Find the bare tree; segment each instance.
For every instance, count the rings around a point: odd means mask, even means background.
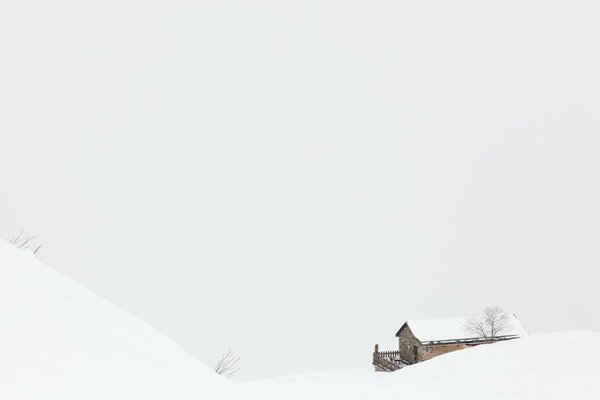
[[[465,322],[463,327],[468,332],[491,341],[495,341],[500,334],[509,330],[512,326],[508,316],[498,305],[485,307],[480,314],[469,318]]]
[[[235,355],[230,347],[221,357],[216,364],[214,369],[217,374],[230,378],[235,375],[235,374],[240,368],[236,366],[241,357]]]
[[[29,235],[25,234],[23,229],[19,234],[10,240],[9,243],[20,249],[26,249],[30,248],[36,238],[36,235]],[[39,251],[43,244],[40,244],[35,247],[35,249],[31,251],[35,254]]]

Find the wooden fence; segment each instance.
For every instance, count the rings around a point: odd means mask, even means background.
[[[379,351],[376,347],[376,351],[373,352],[373,360],[372,364],[379,370],[384,371],[394,371],[400,369],[409,364],[409,363],[402,359],[399,351]]]

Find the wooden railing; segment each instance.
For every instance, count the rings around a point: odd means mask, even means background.
[[[482,344],[491,343],[519,338],[519,335],[506,335],[502,336],[498,336],[492,339],[490,338],[477,338],[455,339],[450,339],[431,341],[425,341],[421,342],[421,345],[429,346],[430,345],[442,345],[458,343],[471,344]]]
[[[373,365],[381,370],[391,372],[400,369],[409,364],[409,363],[402,359],[399,351],[378,351],[378,347],[373,353]]]

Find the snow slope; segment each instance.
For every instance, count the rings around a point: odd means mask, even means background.
[[[400,398],[430,400],[444,399],[477,400],[489,399],[517,400],[600,399],[600,333],[579,331],[531,335],[521,339],[450,353],[420,364],[405,368],[394,373],[376,373],[367,369],[324,372],[258,381],[239,385],[235,387],[244,394],[263,399],[375,400]]]
[[[155,330],[76,283],[38,262],[30,252],[17,249],[0,240],[0,399],[15,400],[128,399],[217,399],[217,393],[224,393],[232,386]]]
[[[243,357],[242,380],[364,364],[365,350],[396,332],[404,320],[476,312],[481,304],[499,304],[518,313],[532,330],[600,329],[599,292],[600,153],[600,1],[579,0],[1,0],[0,9],[0,237],[11,237],[23,227],[45,239],[41,259],[107,294],[121,307],[134,311],[209,364],[231,345]],[[220,304],[196,319],[198,305],[211,303],[218,297]],[[414,302],[397,304],[399,282],[404,282],[402,296]],[[172,310],[181,310],[188,318],[174,318]],[[280,363],[280,354],[287,354],[294,362]]]
[[[126,399],[211,399],[370,400],[403,398],[420,399],[496,399],[517,400],[600,399],[600,332],[569,332],[531,335],[521,339],[454,352],[390,374],[376,373],[369,369],[323,372],[233,385],[222,379],[158,332],[74,282],[39,263],[30,252],[18,250],[0,240],[0,399],[54,400],[107,399],[113,400]],[[284,358],[280,362],[294,362]]]

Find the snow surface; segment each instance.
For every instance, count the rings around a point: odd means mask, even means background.
[[[149,326],[114,306],[80,285],[38,262],[31,252],[17,249],[0,240],[0,399],[13,400],[129,399],[211,399],[225,393],[232,385],[200,363],[178,346]]]
[[[408,398],[413,399],[492,399],[517,400],[600,399],[600,332],[568,332],[548,334],[534,334],[520,339],[453,352],[393,373],[375,373],[371,368],[316,373],[233,385],[215,374],[157,331],[102,299],[76,283],[38,262],[30,252],[19,250],[0,240],[0,399],[47,400],[118,399],[211,399],[370,400]],[[283,364],[294,359],[280,358]]]
[[[350,366],[361,367],[376,342],[386,349],[404,319],[471,313],[484,304],[497,303],[513,310],[532,330],[600,329],[600,252],[598,246],[600,219],[600,45],[600,1],[588,0],[253,0],[1,0],[0,5],[0,237],[10,237],[24,228],[45,240],[39,256],[55,268],[87,284],[155,326],[210,365],[230,345],[242,356],[241,380]],[[198,309],[219,299],[219,308]],[[282,353],[295,361],[280,363]]]
[[[367,369],[335,371],[300,375],[253,382],[237,385],[236,389],[250,398],[271,399],[373,400],[402,398],[428,400],[451,399],[472,400],[517,400],[600,399],[600,333],[583,331],[543,334],[533,334],[524,338],[488,345],[483,345],[443,355],[422,363],[407,367],[393,373],[377,373]]]
[[[426,319],[422,320],[414,320],[407,323],[414,336],[422,342],[435,341],[470,338],[477,338],[473,334],[466,331],[464,325],[467,319],[466,317],[458,317],[456,318]],[[508,316],[510,325],[505,331],[501,332],[499,336],[526,336],[527,332],[519,320],[512,314]]]

